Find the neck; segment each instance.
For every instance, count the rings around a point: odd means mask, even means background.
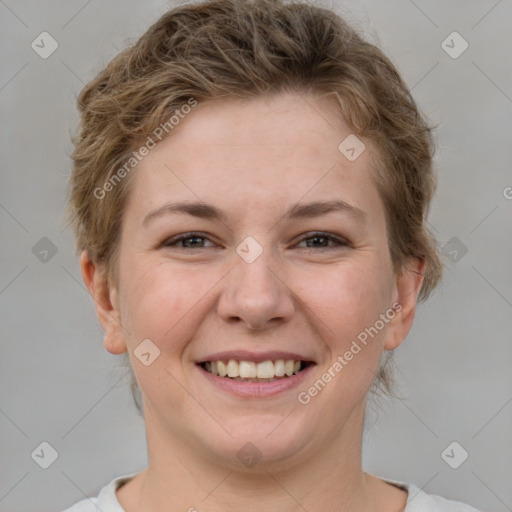
[[[364,403],[352,414],[341,433],[323,443],[321,449],[317,447],[303,450],[295,456],[296,460],[292,463],[257,464],[247,471],[240,471],[237,465],[222,464],[204,452],[204,447],[193,446],[190,440],[177,440],[150,414],[146,414],[146,422],[148,446],[148,469],[134,477],[129,493],[123,487],[118,493],[118,499],[127,512],[134,510],[151,512],[164,509],[170,504],[177,510],[219,512],[228,509],[234,510],[282,512],[335,510],[341,512],[367,512],[375,509],[375,479],[363,473],[361,465],[361,450],[364,410]]]

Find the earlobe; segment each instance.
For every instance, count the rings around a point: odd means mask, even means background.
[[[104,345],[107,351],[113,354],[121,354],[127,351],[120,314],[117,297],[117,291],[109,286],[104,266],[95,264],[88,255],[87,251],[83,251],[80,257],[80,266],[83,280],[89,291],[94,302],[95,307],[98,319],[105,333]]]
[[[424,261],[415,258],[408,262],[396,279],[396,297],[395,302],[399,304],[399,310],[389,327],[384,348],[386,350],[394,350],[404,341],[413,324],[419,293],[423,284],[424,274],[426,266]]]
[[[119,355],[127,352],[127,347],[124,338],[120,332],[116,331],[109,331],[111,330],[105,332],[104,342],[104,346],[107,351],[115,355]]]

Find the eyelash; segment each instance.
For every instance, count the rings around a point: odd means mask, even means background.
[[[301,239],[298,243],[316,238],[324,238],[337,245],[333,247],[304,247],[304,249],[335,249],[336,247],[350,246],[350,244],[347,240],[322,232],[315,232]],[[195,238],[207,239],[209,238],[202,233],[196,232],[190,232],[179,236],[176,238],[165,241],[162,245],[165,247],[177,247],[178,244],[184,240]],[[180,249],[195,249],[192,247],[178,247]],[[196,249],[207,249],[210,247],[200,247]]]

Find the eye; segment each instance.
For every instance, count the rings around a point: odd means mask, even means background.
[[[203,233],[191,232],[177,236],[179,237],[172,238],[166,241],[161,245],[164,247],[175,247],[187,249],[190,248],[208,248],[201,244],[208,239]]]
[[[318,232],[309,235],[309,236],[302,239],[300,243],[306,242],[307,248],[311,248],[313,249],[317,248],[334,249],[337,247],[345,246],[349,246],[350,244],[348,241],[343,239],[327,233]],[[332,242],[334,245],[329,246],[328,244]]]
[[[316,232],[302,239],[297,246],[300,248],[300,244],[306,242],[306,246],[301,248],[318,249],[334,249],[338,247],[350,246],[350,243],[345,239],[326,233],[320,232]],[[162,247],[175,247],[181,249],[202,249],[216,246],[212,243],[209,247],[204,245],[205,241],[209,241],[208,237],[203,233],[195,232],[189,232],[167,240],[162,245]]]

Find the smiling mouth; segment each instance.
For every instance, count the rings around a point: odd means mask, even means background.
[[[198,364],[207,372],[219,377],[242,382],[262,383],[285,379],[292,377],[315,363],[307,361],[291,360],[285,360],[281,359],[273,361],[270,360],[258,362],[243,360],[231,360],[207,361]]]

